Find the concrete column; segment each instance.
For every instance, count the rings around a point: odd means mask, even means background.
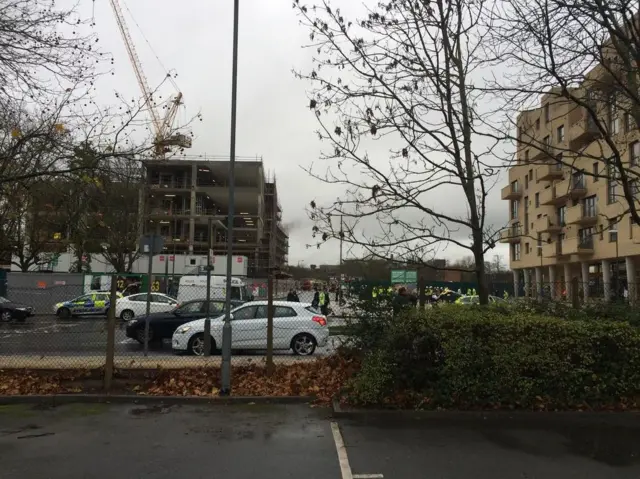
[[[611,262],[608,260],[602,260],[601,265],[603,281],[603,290],[604,298],[606,302],[611,302],[612,293],[611,270]]]
[[[636,282],[636,269],[634,259],[633,257],[626,257],[625,259],[627,279],[628,298],[630,303],[635,305],[637,302],[637,292],[638,288]]]
[[[542,272],[542,268],[540,267],[536,267],[534,271],[535,271],[536,294],[536,296],[538,301],[542,301],[543,297],[543,291]]]
[[[523,270],[524,278],[524,291],[525,297],[530,297],[530,276],[528,268]]]
[[[549,278],[549,288],[551,299],[556,299],[558,295],[557,292],[556,275],[555,266],[551,264],[548,268]]]
[[[513,275],[514,295],[517,298],[519,295],[520,272],[520,271],[515,269],[512,271]]]
[[[571,274],[571,265],[567,263],[568,264],[564,264],[564,291],[566,291],[566,295],[565,299],[570,300],[572,295],[571,282],[572,277]]]
[[[197,177],[198,169],[197,164],[192,164],[191,181],[190,204],[189,231],[189,253],[193,255],[193,244],[195,237],[195,226],[196,204],[196,197]]]
[[[581,262],[581,277],[583,292],[583,296],[585,301],[589,298],[589,265],[585,262]]]

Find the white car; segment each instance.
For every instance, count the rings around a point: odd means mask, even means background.
[[[273,340],[273,350],[292,349],[294,354],[304,356],[312,355],[317,346],[326,346],[329,334],[326,317],[317,312],[309,303],[274,301]],[[232,349],[249,350],[263,350],[267,348],[267,301],[253,301],[231,310],[232,340]],[[204,328],[205,318],[185,323],[177,328],[172,337],[172,347],[174,352],[204,355]],[[222,348],[222,332],[224,321],[224,315],[211,319],[211,351]]]
[[[137,317],[146,315],[146,309],[147,293],[141,293],[118,299],[116,303],[116,316],[125,321],[130,321]],[[178,306],[178,302],[173,298],[164,294],[156,293],[151,293],[150,312],[154,313],[171,311]]]

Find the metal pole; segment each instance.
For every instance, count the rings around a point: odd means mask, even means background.
[[[340,228],[339,259],[339,270],[338,293],[337,298],[338,296],[338,306],[340,306],[342,301],[342,276],[343,254],[343,215],[340,215]]]
[[[148,263],[147,292],[146,309],[145,326],[144,349],[144,354],[145,358],[148,354],[149,325],[150,305],[151,301],[152,279],[153,253],[153,242],[152,240],[149,246]]]
[[[208,231],[209,229],[208,242],[209,250],[207,256],[207,270],[206,289],[207,287],[206,296],[206,303],[205,310],[206,314],[204,328],[204,338],[205,356],[210,356],[211,352],[211,337],[210,330],[211,322],[210,318],[211,284],[211,259],[213,246],[212,235],[212,218],[209,218],[208,223]]]
[[[231,120],[230,131],[229,186],[229,196],[227,242],[226,289],[225,314],[222,343],[222,382],[219,395],[229,395],[231,391],[231,343],[232,337],[231,314],[231,292],[233,227],[235,210],[235,165],[236,143],[237,97],[238,51],[239,0],[234,0],[234,16],[232,62]]]

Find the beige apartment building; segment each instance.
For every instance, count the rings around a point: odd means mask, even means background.
[[[636,301],[640,252],[640,229],[625,213],[629,206],[622,196],[621,186],[610,177],[607,159],[611,152],[586,109],[559,98],[552,91],[542,97],[539,108],[522,112],[517,119],[518,133],[517,164],[509,169],[509,184],[502,189],[501,196],[509,205],[509,226],[500,232],[500,241],[510,245],[510,263],[516,288],[528,295],[548,294],[557,298],[561,295],[571,295],[572,278],[578,278],[579,293],[583,298],[596,297],[607,299],[618,297]],[[629,166],[633,167],[640,162],[640,133],[632,118],[613,102],[603,101],[604,95],[592,95],[590,79],[598,78],[598,87],[602,89],[602,73],[595,68],[582,86],[574,90],[589,100],[610,132],[616,146]]]

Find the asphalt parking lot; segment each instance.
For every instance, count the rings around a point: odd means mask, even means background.
[[[0,366],[12,367],[12,361],[17,361],[22,357],[69,358],[69,366],[83,366],[82,362],[84,358],[105,358],[107,334],[106,319],[102,317],[87,317],[61,320],[50,314],[50,316],[35,316],[23,322],[0,323]],[[118,321],[116,328],[115,347],[116,358],[144,358],[144,347],[135,340],[126,337],[124,323]],[[179,362],[184,356],[174,356],[169,339],[161,343],[155,342],[150,343],[148,357]],[[330,355],[337,345],[335,339],[330,338],[329,343],[325,346],[317,349],[313,357]],[[264,351],[235,353],[235,358],[249,360],[264,357]],[[308,360],[294,356],[291,350],[273,352],[283,360]],[[29,367],[38,366],[30,361]]]
[[[332,418],[328,410],[305,405],[163,406],[76,404],[52,408],[23,405],[0,406],[0,458],[3,478],[45,477],[66,479],[70,477],[121,478],[225,477],[239,479],[259,477],[325,479],[568,479],[628,479],[640,477],[640,417],[632,414],[567,414],[523,413],[519,414],[433,413],[405,415],[372,412],[350,419]]]

